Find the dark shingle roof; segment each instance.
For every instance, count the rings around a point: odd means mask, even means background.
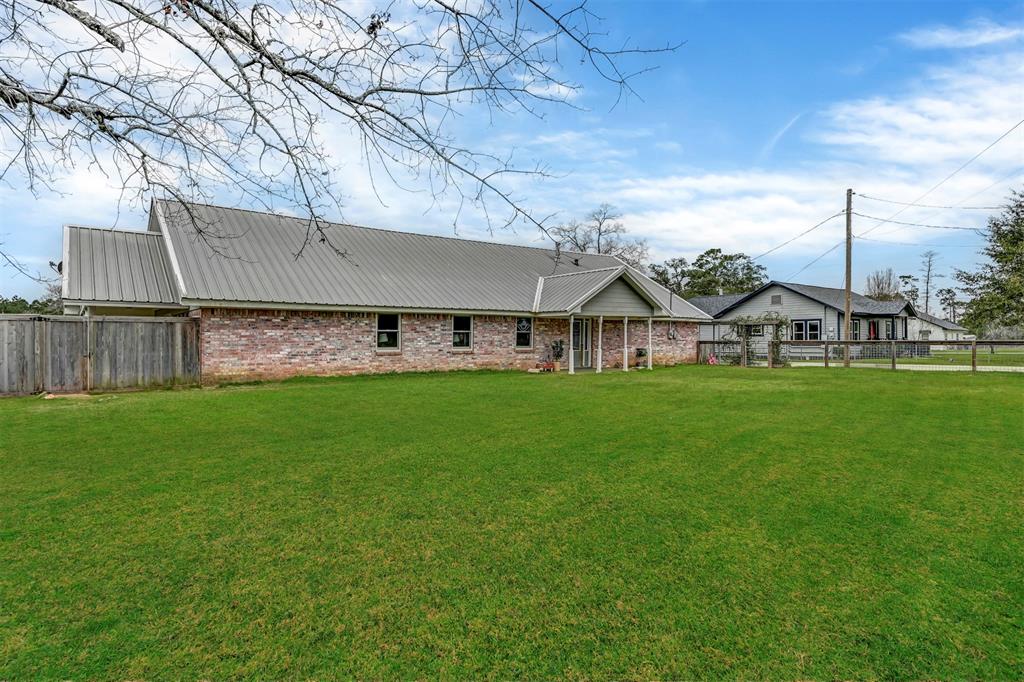
[[[967,329],[955,323],[923,312],[917,312],[917,317],[923,320],[949,330],[967,332]]]
[[[778,285],[783,286],[819,302],[840,310],[845,309],[845,290],[834,288],[783,282],[773,282]],[[869,298],[853,291],[851,297],[852,310],[853,314],[872,315],[897,315],[908,305],[905,300],[885,301],[879,301]]]
[[[749,292],[745,293],[691,297],[687,301],[701,310],[710,315],[715,316],[724,309],[730,306],[749,295]]]
[[[691,298],[687,301],[714,317],[718,317],[750,298],[773,286],[779,286],[841,311],[845,309],[845,290],[834,288],[783,282],[773,280],[754,291],[743,294],[730,294],[718,296],[705,296]],[[909,306],[912,313],[916,314],[912,306],[904,300],[880,301],[869,298],[853,291],[851,297],[852,312],[856,315],[875,315],[882,316],[897,315]]]

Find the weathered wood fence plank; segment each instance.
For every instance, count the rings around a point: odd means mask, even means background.
[[[153,318],[101,316],[89,317],[18,315],[0,315],[0,395],[24,395],[40,392],[64,392],[199,384],[198,323],[194,318]]]

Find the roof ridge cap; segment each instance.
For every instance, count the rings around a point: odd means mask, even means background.
[[[618,270],[622,269],[622,266],[610,266],[610,267],[586,269],[587,270],[581,270],[576,272],[562,273],[555,275],[539,276],[543,279],[555,278],[578,275],[596,272],[601,272],[613,270]]]
[[[421,233],[393,228],[383,228],[344,222],[323,221],[330,226],[337,226],[414,236],[490,245],[543,251],[549,253],[555,253],[555,250],[543,247],[465,238]],[[181,202],[164,199],[155,200],[164,203],[187,203],[191,205],[249,213],[291,220],[308,220],[301,217],[243,208],[196,202]],[[571,254],[607,258],[612,257],[605,254],[600,254],[562,250],[561,254]]]

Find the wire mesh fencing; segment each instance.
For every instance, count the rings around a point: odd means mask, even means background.
[[[756,367],[842,367],[926,371],[989,371],[1024,372],[1024,340],[930,341],[899,340],[845,341],[774,341],[758,339],[719,341],[699,341],[699,363]]]

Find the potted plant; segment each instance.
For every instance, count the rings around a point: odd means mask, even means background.
[[[564,341],[559,339],[552,342],[551,345],[551,356],[555,372],[559,372],[561,368],[561,360],[564,355]]]

